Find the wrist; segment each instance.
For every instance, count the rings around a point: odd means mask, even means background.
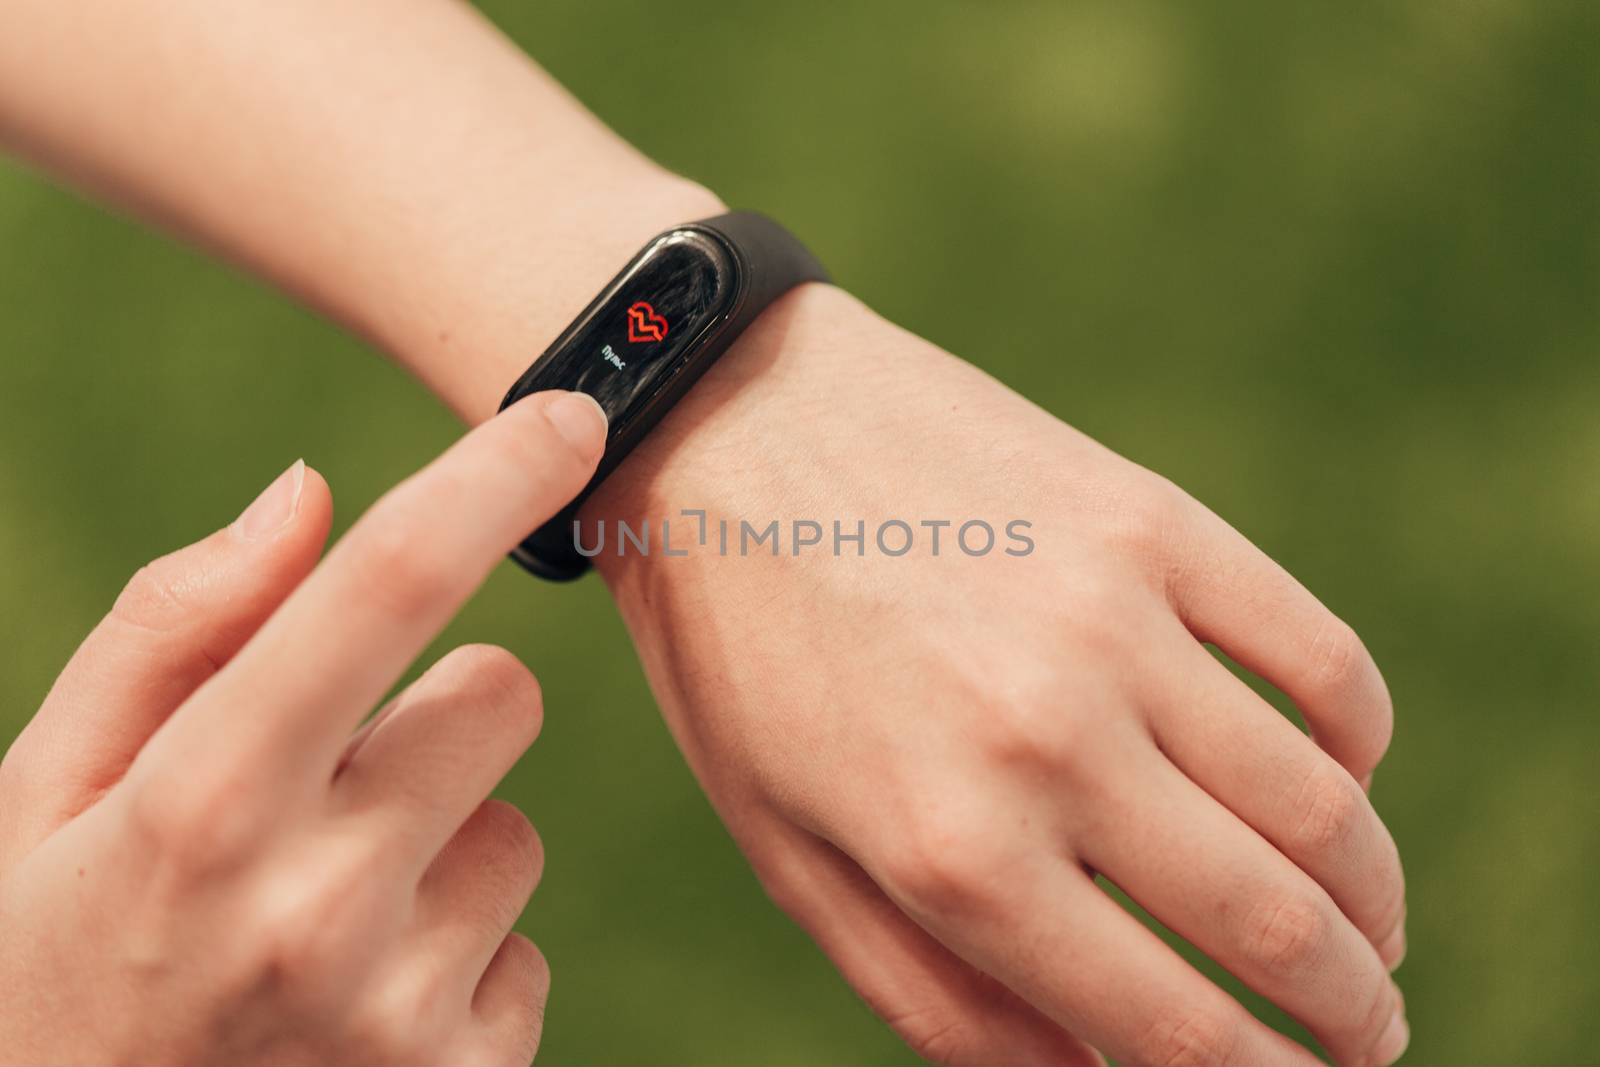
[[[614,275],[650,238],[674,225],[722,213],[727,208],[705,187],[645,164],[634,174],[597,188],[571,189],[557,212],[543,210],[499,220],[492,241],[479,241],[483,255],[470,270],[449,267],[447,259],[426,265],[425,298],[396,309],[380,332],[380,342],[466,421],[475,425],[493,416],[510,385],[573,320]]]
[[[891,388],[904,394],[908,338],[840,288],[809,283],[789,292],[768,307],[584,505],[583,518],[656,524],[686,508],[704,508],[710,515],[738,513],[741,508],[798,507],[805,502],[812,461],[824,458],[831,434],[861,433],[874,414],[855,410],[863,398]],[[647,165],[627,185],[593,197],[574,191],[559,214],[534,213],[524,225],[506,224],[500,250],[485,250],[475,273],[430,265],[425,299],[408,308],[387,348],[470,424],[492,418],[509,387],[650,238],[678,224],[721,214],[726,207],[707,189]],[[620,596],[653,573],[657,557],[603,555],[594,562]],[[691,568],[670,565],[660,569],[686,576]]]
[[[692,549],[700,531],[697,519],[680,514],[685,510],[703,510],[712,526],[725,517],[734,529],[742,518],[754,523],[823,513],[854,493],[846,484],[881,412],[873,414],[868,398],[896,389],[903,396],[909,363],[927,360],[930,346],[897,343],[908,337],[843,290],[824,284],[808,284],[791,291],[768,308],[584,505],[581,516],[587,525],[603,519],[612,529],[605,550],[593,561],[624,608],[650,600],[659,583],[696,582],[702,565],[711,565],[716,547]],[[649,553],[618,552],[617,522],[637,530],[649,525],[660,539],[663,519],[671,523],[674,551],[691,544],[693,560],[666,556],[658,539]]]

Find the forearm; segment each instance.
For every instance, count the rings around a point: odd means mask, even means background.
[[[722,205],[710,192],[660,169],[610,132],[466,4],[450,0],[275,0],[165,0],[161,4],[0,0],[0,139],[47,169],[161,224],[172,227],[281,285],[387,350],[470,422],[489,417],[510,382],[649,236],[675,223],[716,213]]]
[[[837,288],[805,285],[770,307],[590,500],[586,516],[669,519],[688,507],[736,521],[1027,523],[1038,552],[911,551],[654,555],[608,551],[599,561],[682,750],[766,885],[915,1047],[946,1063],[1098,1063],[1081,1037],[1124,1062],[1163,1062],[1217,1047],[1253,1063],[1316,1063],[1265,1027],[1103,896],[1087,873],[1101,873],[1160,922],[1306,1024],[1342,1063],[1391,1062],[1406,1038],[1399,996],[1386,972],[1403,953],[1403,881],[1393,844],[1360,789],[1386,747],[1393,713],[1381,676],[1352,631],[1242,537],[1163,479],[1128,463],[953,357],[883,322]],[[226,252],[375,340],[472,422],[488,418],[507,386],[653,233],[721,210],[713,194],[664,172],[610,134],[465,5],[453,0],[0,0],[0,135],[49,167]],[[1211,655],[1207,642],[1290,697],[1316,735],[1320,750]]]
[[[170,0],[151,6],[96,0],[0,0],[0,141],[65,179],[231,258],[372,340],[471,423],[489,418],[510,384],[648,238],[670,226],[723,210],[713,193],[659,168],[608,130],[472,8],[457,0]],[[815,451],[882,417],[868,402],[873,374],[905,401],[910,380],[888,326],[839,289],[806,285],[771,308],[590,501],[588,514],[657,518],[683,507],[798,507],[819,461]],[[673,624],[667,585],[700,586],[688,561],[609,555],[599,561],[648,665],[661,657]]]

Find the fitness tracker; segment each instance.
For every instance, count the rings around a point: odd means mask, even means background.
[[[829,281],[827,273],[806,248],[782,226],[761,214],[741,212],[676,227],[651,241],[510,388],[500,410],[531,393],[549,389],[582,390],[595,398],[609,417],[609,431],[605,451],[593,479],[563,511],[524,540],[511,557],[535,575],[558,581],[579,578],[591,565],[574,544],[573,523],[579,506],[766,307],[792,288],[809,281]]]

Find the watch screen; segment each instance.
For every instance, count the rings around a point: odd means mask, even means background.
[[[552,388],[586,391],[598,401],[609,417],[613,437],[625,429],[630,415],[680,368],[706,330],[728,313],[737,295],[735,269],[729,254],[714,237],[696,231],[682,230],[667,234],[652,243],[553,348],[531,368],[516,390],[520,393]]]

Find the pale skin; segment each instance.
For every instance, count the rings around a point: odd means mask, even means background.
[[[1393,1063],[1409,1037],[1391,972],[1404,953],[1404,887],[1397,849],[1363,789],[1388,746],[1394,714],[1380,672],[1352,629],[1232,528],[1167,481],[1120,458],[994,381],[826,286],[806,286],[772,307],[587,506],[585,516],[658,520],[688,506],[731,517],[1028,517],[1038,549],[1029,558],[768,556],[606,557],[599,561],[675,738],[769,894],[814,937],[860,994],[927,1060],[953,1065],[1098,1063],[1101,1052],[1127,1064],[1313,1065],[1315,1057],[1263,1025],[1111,901],[1092,881],[1097,872],[1307,1027],[1339,1065]],[[223,252],[369,337],[473,423],[488,419],[507,385],[650,235],[723,208],[713,193],[659,169],[612,135],[470,9],[451,0],[171,0],[160,5],[0,0],[0,137],[45,167]],[[1312,730],[1308,738],[1218,663],[1207,643],[1289,695]]]
[[[535,679],[505,650],[466,646],[445,656],[357,731],[360,722],[532,522],[549,517],[591,476],[604,444],[605,418],[586,396],[539,393],[480,429],[375,505],[318,565],[332,510],[328,487],[314,471],[296,463],[230,526],[141,570],[84,643],[0,768],[0,1043],[10,1064],[327,1064],[504,1067],[529,1063],[538,1041],[549,974],[536,948],[510,930],[537,883],[541,859],[537,835],[515,807],[485,798],[538,732],[542,711]]]

